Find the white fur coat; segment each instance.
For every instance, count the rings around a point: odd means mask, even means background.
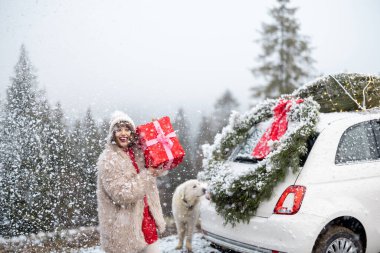
[[[165,231],[165,222],[163,216],[155,177],[151,176],[144,167],[142,151],[135,149],[136,161],[141,172],[138,175],[128,154],[114,144],[108,144],[98,160],[98,174],[97,189],[98,211],[100,233],[101,245],[105,252],[110,253],[133,253],[141,251],[147,246],[142,231],[142,224],[144,204],[143,198],[146,194],[150,211],[160,232]]]

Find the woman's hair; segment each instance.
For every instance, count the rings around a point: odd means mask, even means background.
[[[129,122],[125,121],[121,121],[117,123],[116,123],[113,128],[112,133],[112,138],[111,143],[115,144],[116,142],[115,138],[115,134],[117,129],[123,127],[123,126],[128,128],[131,132],[131,137],[129,146],[132,146],[136,144],[138,140],[138,137],[133,127]]]

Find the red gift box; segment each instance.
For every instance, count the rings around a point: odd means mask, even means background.
[[[172,127],[169,117],[166,116],[154,121],[137,127],[136,131],[139,137],[140,143],[143,147],[145,159],[145,167],[151,167],[156,168],[162,165],[165,170],[172,169],[181,163],[185,154],[185,152],[180,144],[178,139]]]

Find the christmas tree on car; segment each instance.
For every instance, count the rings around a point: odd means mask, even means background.
[[[380,78],[376,76],[355,74],[338,74],[320,78],[303,86],[290,95],[284,95],[277,99],[268,99],[244,114],[233,112],[230,117],[228,125],[216,136],[212,145],[204,145],[203,150],[204,154],[203,169],[198,175],[199,179],[208,183],[211,199],[215,204],[216,211],[224,218],[225,222],[234,225],[239,222],[248,222],[255,214],[260,204],[271,197],[274,187],[285,179],[287,173],[294,173],[298,172],[302,160],[308,151],[308,141],[316,135],[316,126],[318,122],[320,113],[364,110],[380,106]],[[232,156],[234,161],[251,160],[251,165],[247,166],[240,170],[232,169],[228,161]],[[255,136],[263,122],[268,122],[266,128],[261,136]],[[237,149],[241,150],[238,155],[235,154]]]
[[[331,75],[323,77],[305,85],[294,92],[293,96],[302,98],[311,97],[320,105],[320,112],[331,112],[354,111],[363,110],[380,106],[380,76],[357,74],[338,74],[336,75]]]

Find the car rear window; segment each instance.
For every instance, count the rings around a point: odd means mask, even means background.
[[[258,142],[266,130],[270,125],[272,122],[272,120],[268,120],[263,122],[262,122],[251,128],[249,132],[249,136],[242,144],[237,147],[231,155],[231,158],[233,161],[240,162],[257,163],[258,160],[252,156],[253,149],[255,148]]]
[[[343,134],[340,141],[337,151],[335,161],[336,164],[349,163],[353,162],[362,161],[374,160],[379,159],[379,150],[378,139],[376,139],[376,134],[378,137],[379,126],[377,121],[367,121],[359,123],[348,128]],[[372,126],[376,126],[377,124],[377,129]]]
[[[261,160],[259,160],[252,156],[253,150],[256,146],[264,133],[272,123],[272,120],[269,120],[262,122],[252,128],[249,132],[249,137],[231,153],[230,159],[235,162],[250,163],[256,163]],[[315,133],[308,138],[306,145],[307,149],[307,153],[300,158],[300,162],[299,166],[302,167],[306,161],[309,154],[319,134]]]

